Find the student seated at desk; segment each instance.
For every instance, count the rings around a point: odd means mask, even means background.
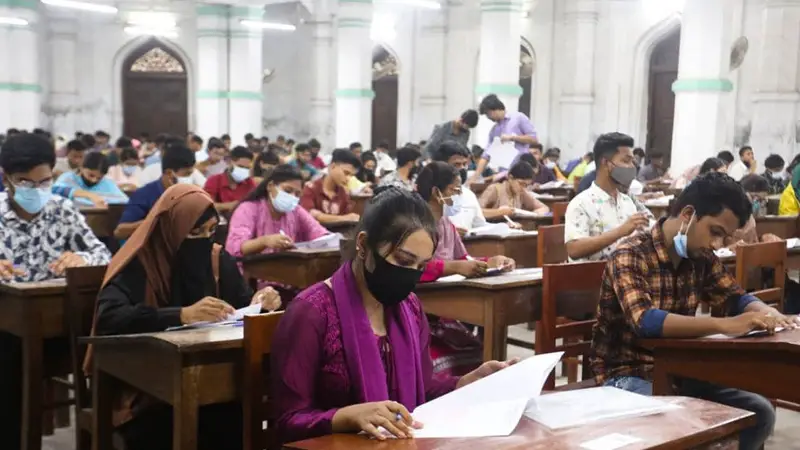
[[[570,260],[602,260],[607,258],[619,240],[640,229],[645,229],[654,218],[649,210],[638,205],[630,196],[625,193],[636,176],[636,169],[632,152],[633,138],[620,133],[609,133],[600,136],[595,143],[593,151],[596,164],[596,177],[590,188],[574,197],[568,205],[565,216],[565,245]]]
[[[146,164],[139,176],[139,180],[140,186],[144,186],[162,178],[163,174],[163,167],[160,163],[168,152],[173,148],[181,148],[188,149],[193,155],[197,163],[196,154],[186,147],[185,140],[175,137],[167,137],[159,153],[159,158],[156,164]],[[195,168],[187,177],[195,186],[204,187],[207,180],[206,176],[203,175],[199,169]]]
[[[174,146],[164,153],[160,163],[162,174],[160,178],[143,186],[132,193],[120,219],[120,223],[114,231],[114,236],[118,239],[127,239],[147,216],[150,211],[162,195],[166,189],[176,184],[193,184],[191,175],[195,168],[195,157],[193,152],[185,146]]]
[[[274,310],[280,307],[280,298],[274,290],[267,288],[254,294],[240,274],[234,258],[212,241],[219,219],[211,198],[201,188],[183,184],[168,188],[125,245],[110,263],[98,299],[94,332],[98,335],[129,334],[159,332],[173,327],[207,321],[214,322],[225,320],[235,309],[258,303],[265,309]],[[128,388],[122,388],[115,393],[114,424],[129,450],[171,449],[172,433],[171,408]],[[198,441],[201,449],[241,448],[241,406],[237,404],[223,404],[201,408]],[[88,359],[85,368],[92,367]]]
[[[304,290],[290,303],[279,324],[273,340],[271,367],[278,372],[272,376],[277,431],[280,442],[290,442],[335,433],[355,433],[363,431],[380,440],[387,439],[377,430],[380,426],[398,438],[411,437],[420,424],[414,422],[409,412],[421,404],[489,375],[515,362],[489,361],[462,377],[434,375],[429,349],[431,334],[419,300],[412,292],[420,278],[426,264],[433,256],[437,232],[436,222],[424,201],[404,189],[391,187],[380,189],[368,206],[359,224],[354,242],[354,259],[343,264],[333,276]]]
[[[104,265],[112,258],[109,251],[95,236],[80,213],[70,201],[52,194],[51,186],[55,161],[55,153],[52,145],[42,137],[32,134],[21,134],[7,139],[0,150],[0,167],[4,173],[2,182],[5,188],[0,194],[0,283],[42,281],[63,276],[67,268],[89,265]],[[16,450],[21,448],[22,373],[21,340],[10,333],[0,332],[0,445],[3,449]],[[47,340],[45,344],[45,354],[49,354],[48,349],[61,343]],[[69,349],[62,345],[59,349],[63,355]]]
[[[272,150],[264,150],[258,154],[253,165],[251,174],[253,182],[256,186],[262,182],[266,173],[267,173],[280,163],[278,155]],[[274,146],[270,143],[270,147]]]
[[[230,152],[231,160],[231,165],[225,172],[212,176],[206,181],[205,189],[215,202],[216,209],[223,214],[230,211],[255,188],[255,184],[250,176],[253,159],[253,155],[251,151],[242,146],[237,146]]]
[[[53,170],[55,176],[57,177],[65,173],[72,172],[77,172],[80,168],[86,153],[87,148],[82,141],[75,139],[76,140],[69,141],[66,146],[66,157],[58,157],[56,160],[56,164]]]
[[[413,192],[415,186],[414,182],[420,167],[419,161],[421,157],[421,153],[419,149],[415,147],[407,145],[397,151],[397,168],[396,170],[381,177],[379,186],[394,186],[403,188]]]
[[[800,202],[798,199],[800,195],[800,165],[797,165],[792,172],[791,182],[787,184],[780,198],[778,212],[780,216],[792,216],[800,214]]]
[[[312,179],[317,173],[319,170],[310,164],[312,157],[310,145],[302,143],[295,147],[295,158],[288,163],[299,171],[303,177],[304,181]]]
[[[534,197],[533,193],[527,190],[532,183],[534,176],[534,170],[528,162],[520,161],[513,165],[506,179],[502,182],[489,185],[481,196],[480,201],[484,216],[490,219],[494,219],[513,216],[515,209],[521,209],[539,214],[544,214],[550,211],[549,207]]]
[[[516,264],[513,260],[502,255],[489,258],[476,259],[469,256],[456,228],[448,218],[457,213],[461,203],[460,177],[454,167],[441,162],[432,162],[424,167],[417,179],[417,189],[420,196],[427,202],[437,224],[438,243],[432,260],[427,263],[420,281],[431,282],[441,277],[458,274],[467,277],[478,277],[484,275],[489,268],[501,268],[505,271],[513,270]],[[434,360],[435,372],[444,372],[455,375],[463,374],[476,367],[482,359],[481,344],[466,327],[454,320],[441,319],[430,315],[430,326],[433,335],[431,354]]]
[[[90,192],[94,194],[102,196],[108,204],[124,204],[128,202],[128,197],[110,178],[106,177],[109,168],[106,156],[99,152],[95,152],[86,154],[82,166],[78,172],[67,172],[61,175],[56,182],[56,186],[65,186]],[[79,203],[85,205],[92,205],[90,201],[82,199]]]
[[[662,219],[649,232],[637,234],[621,242],[611,255],[603,280],[592,346],[593,352],[592,365],[599,383],[646,395],[652,395],[653,358],[650,352],[640,350],[636,343],[637,338],[696,338],[719,333],[736,336],[758,329],[772,330],[777,326],[792,327],[790,319],[742,290],[712,251],[722,247],[724,239],[747,222],[751,214],[751,204],[740,186],[726,174],[710,173],[697,179],[680,194],[670,216]],[[758,395],[691,379],[675,379],[680,394],[696,397],[754,412],[758,422],[740,435],[740,449],[758,449],[771,433],[775,420],[775,413],[768,399]],[[694,316],[701,299],[713,306],[725,306],[735,317],[719,318]]]
[[[336,149],[332,155],[331,162],[327,168],[327,173],[313,182],[307,183],[303,190],[300,202],[301,206],[323,225],[331,223],[346,221],[358,221],[359,215],[353,212],[353,204],[346,187],[350,178],[354,176],[361,166],[361,161],[352,152],[342,149]]]
[[[366,151],[360,155],[361,164],[355,177],[361,182],[371,187],[377,186],[379,179],[376,175],[377,159],[374,152],[370,151]]]
[[[121,148],[119,156],[120,163],[109,168],[108,177],[113,181],[124,191],[134,191],[140,186],[139,179],[139,175],[143,171],[139,163],[138,154],[137,150],[131,147]]]
[[[486,225],[487,221],[483,215],[482,209],[479,201],[476,195],[469,187],[466,183],[467,179],[467,169],[470,159],[470,154],[466,147],[455,141],[446,141],[433,151],[433,161],[437,161],[446,163],[452,166],[460,177],[461,196],[462,206],[458,212],[453,216],[448,218],[456,227],[461,232]]]

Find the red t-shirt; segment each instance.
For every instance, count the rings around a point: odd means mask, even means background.
[[[233,183],[227,171],[226,172],[209,177],[206,182],[204,188],[216,203],[226,203],[240,201],[244,199],[256,186],[251,177],[238,184]]]
[[[324,193],[323,186],[324,176],[315,181],[307,183],[304,188],[300,203],[303,208],[310,212],[316,210],[325,214],[336,215],[344,215],[352,212],[353,208],[348,192],[341,186],[337,186],[335,194],[331,199]]]
[[[311,160],[309,164],[314,167],[318,169],[324,169],[326,166],[324,162],[321,157],[317,156]]]

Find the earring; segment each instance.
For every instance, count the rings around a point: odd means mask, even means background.
[[[357,252],[359,258],[364,259],[365,257],[365,252],[360,248],[358,247],[356,248]]]

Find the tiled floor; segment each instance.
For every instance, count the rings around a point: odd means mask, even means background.
[[[767,446],[768,450],[800,450],[800,414],[789,410],[779,409],[776,429]],[[74,433],[73,428],[56,430],[55,435],[44,438],[43,450],[74,450]],[[509,336],[528,341],[532,339],[532,331],[528,331],[524,326],[510,327]],[[533,351],[517,347],[509,346],[508,353],[509,357],[519,356],[524,358],[533,355]],[[557,374],[561,371],[559,367]]]

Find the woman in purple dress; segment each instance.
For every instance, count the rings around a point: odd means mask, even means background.
[[[273,392],[277,415],[276,427],[281,442],[290,442],[333,433],[365,432],[382,440],[386,437],[378,431],[379,426],[398,438],[412,437],[414,428],[419,427],[409,412],[419,405],[506,367],[509,362],[490,361],[462,377],[434,376],[429,351],[430,334],[427,321],[418,298],[412,293],[436,247],[436,224],[426,203],[415,194],[395,187],[378,190],[363,215],[356,234],[354,260],[342,265],[332,277],[303,291],[290,304],[274,336],[271,366],[275,372]]]

